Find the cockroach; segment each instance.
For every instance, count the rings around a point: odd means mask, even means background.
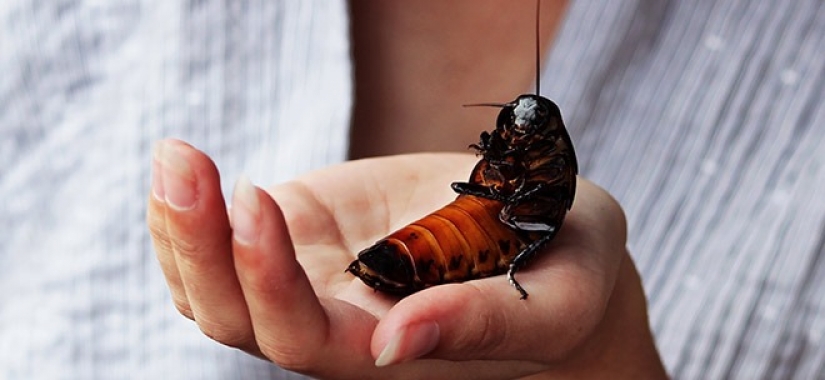
[[[396,231],[360,252],[346,270],[359,278],[367,285],[379,291],[404,296],[434,285],[464,281],[506,273],[508,281],[519,293],[522,300],[529,295],[515,279],[515,274],[544,246],[556,236],[574,199],[578,166],[572,142],[562,120],[559,108],[553,101],[539,95],[539,24],[537,3],[536,18],[536,94],[522,94],[510,103],[476,105],[501,107],[494,130],[482,132],[478,143],[470,145],[481,158],[471,172],[468,182],[454,182],[451,187],[459,196],[450,204]]]

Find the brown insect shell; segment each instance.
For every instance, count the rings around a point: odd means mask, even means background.
[[[501,202],[473,196],[461,195],[453,202],[388,237],[403,241],[415,254],[414,259],[416,276],[422,283],[431,284],[460,281],[502,273],[521,245],[517,234],[498,221],[498,215],[503,206]]]
[[[460,282],[504,273],[515,256],[524,246],[517,233],[500,222],[497,216],[504,205],[500,202],[469,195],[461,195],[453,202],[425,217],[392,233],[371,247],[361,252],[347,270],[360,278],[368,285],[378,290],[401,295],[406,295],[430,286],[451,282]]]

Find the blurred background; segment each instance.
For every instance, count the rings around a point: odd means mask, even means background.
[[[304,172],[346,159],[353,90],[347,2],[331,1],[4,0],[0,8],[0,378],[174,378],[299,378],[211,341],[173,308],[143,223],[152,141],[169,136],[185,139],[212,155],[223,174],[225,190],[243,172],[260,184],[278,183]],[[654,333],[667,368],[675,378],[817,378],[825,369],[825,248],[825,110],[825,5],[819,0],[789,2],[636,0],[619,2],[572,1],[542,71],[542,93],[560,105],[578,152],[582,174],[611,191],[625,207],[630,225],[630,248],[645,281]]]

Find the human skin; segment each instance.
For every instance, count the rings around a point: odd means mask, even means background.
[[[468,145],[477,141],[480,133],[493,127],[498,110],[494,108],[476,107],[468,108],[461,105],[476,103],[501,103],[513,100],[522,93],[535,90],[537,54],[543,59],[563,18],[567,0],[545,0],[541,2],[539,26],[540,52],[536,51],[535,3],[531,1],[469,0],[438,1],[416,0],[407,1],[357,0],[350,3],[355,82],[355,98],[349,157],[356,158],[425,151],[465,151]]]
[[[518,277],[531,296],[523,301],[502,276],[434,287],[401,299],[376,292],[343,270],[360,250],[386,234],[454,199],[448,183],[465,178],[478,158],[467,154],[428,154],[404,155],[355,161],[320,170],[265,191],[241,180],[236,187],[228,212],[221,192],[217,169],[208,156],[181,141],[167,140],[157,143],[153,160],[153,178],[147,219],[157,254],[178,311],[196,322],[206,335],[221,343],[238,348],[292,370],[321,378],[360,379],[445,379],[574,378],[666,378],[651,337],[641,283],[626,250],[626,224],[620,207],[606,192],[586,180],[579,180],[575,203],[558,235]]]
[[[390,232],[454,199],[449,183],[466,180],[477,158],[468,154],[413,154],[354,161],[312,173],[288,183],[263,190],[239,180],[227,211],[215,164],[202,152],[178,140],[164,140],[157,144],[153,160],[153,189],[148,202],[148,222],[158,256],[176,307],[213,339],[290,369],[320,378],[363,379],[454,379],[567,378],[654,379],[666,377],[650,333],[641,281],[625,248],[626,226],[621,208],[604,190],[581,178],[574,206],[558,236],[517,277],[531,295],[523,301],[502,276],[431,288],[402,299],[376,293],[344,270],[358,252]],[[533,88],[536,77],[533,4],[504,1],[404,1],[360,0],[351,2],[356,85],[350,156],[356,158],[426,151],[465,151],[468,144],[477,142],[480,131],[492,129],[498,109],[462,108],[461,104],[508,101]],[[543,1],[540,28],[542,58],[548,48],[567,2]]]

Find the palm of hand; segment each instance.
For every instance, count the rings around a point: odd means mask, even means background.
[[[375,291],[344,270],[359,251],[394,230],[450,202],[456,195],[447,184],[467,174],[478,159],[470,155],[446,154],[442,155],[413,155],[362,161],[328,168],[287,184],[268,190],[283,211],[297,258],[326,312],[330,328],[342,331],[339,342],[332,342],[330,346],[372,348],[372,354],[362,351],[362,356],[370,362],[391,337],[386,334],[377,344],[370,344],[374,329],[398,302],[399,298]],[[475,363],[472,370],[465,364],[429,361],[425,363],[408,363],[394,369],[392,377],[427,378],[448,378],[475,373],[472,378],[489,378],[510,377],[521,372],[522,364],[509,366],[499,362],[492,363],[495,368]],[[424,307],[435,298],[442,305],[461,305],[460,299],[444,299],[435,293],[413,307]],[[513,292],[507,295],[517,299],[517,294],[500,276],[498,285]],[[354,377],[368,377],[368,373],[362,372]]]
[[[352,378],[456,378],[511,378],[557,367],[560,361],[592,350],[602,328],[624,258],[624,221],[620,209],[606,193],[586,181],[580,181],[576,203],[559,235],[539,258],[520,274],[520,282],[532,292],[529,301],[522,301],[502,276],[430,288],[400,300],[373,291],[344,270],[356,253],[386,234],[453,200],[455,196],[448,183],[466,178],[477,159],[471,155],[431,154],[364,160],[331,167],[269,190],[269,196],[255,189],[261,208],[256,220],[261,237],[252,245],[239,244],[236,238],[228,247],[230,260],[220,248],[198,254],[214,257],[214,269],[189,271],[188,256],[175,250],[175,240],[188,240],[179,246],[221,246],[207,242],[209,231],[191,232],[191,236],[179,237],[178,211],[155,200],[150,203],[149,222],[164,271],[179,309],[216,340],[265,357],[285,367],[323,377]],[[377,369],[373,359],[391,344],[404,360],[420,356],[446,360],[419,360]],[[230,233],[225,211],[204,201],[203,215],[217,220],[216,233]],[[219,192],[217,174],[205,170],[197,185],[202,193]],[[436,342],[422,344],[418,327],[437,324]],[[194,168],[212,166],[209,158],[193,150],[186,154]],[[165,213],[165,226],[159,228],[153,214]],[[231,277],[233,281],[214,281],[214,272],[221,272],[220,278]],[[203,273],[213,272],[211,281]],[[232,209],[233,222],[239,218]]]
[[[354,258],[354,254],[394,230],[444,205],[457,196],[449,188],[449,183],[467,176],[477,159],[472,155],[415,155],[363,161],[329,168],[269,192],[284,210],[297,257],[322,303],[326,302],[328,310],[356,306],[348,312],[362,314],[357,320],[368,320],[368,325],[377,324],[396,306],[397,298],[377,293],[343,270]],[[618,266],[608,267],[604,257],[594,257],[594,262],[567,255],[556,259],[553,287],[557,289],[574,288],[585,297],[574,302],[564,302],[564,307],[572,306],[583,311],[586,307],[605,308],[609,294],[608,286]],[[402,302],[415,304],[406,308],[425,314],[433,306],[460,310],[468,302],[466,298],[489,293],[488,304],[517,308],[523,306],[523,302],[502,276],[464,284],[430,289],[419,298],[415,294]],[[361,344],[370,334],[346,337],[346,347]],[[373,356],[391,337],[381,337],[379,329],[378,342],[373,338]],[[493,355],[486,359],[509,360],[533,359],[514,355]],[[584,235],[598,235],[595,231],[578,230]],[[409,311],[392,315],[405,314],[400,318],[410,321]],[[577,241],[577,237],[567,237],[567,241]],[[553,307],[562,306],[557,299]],[[364,327],[364,333],[375,326]],[[602,310],[589,310],[594,315]],[[336,306],[329,303],[345,302]],[[460,289],[468,286],[473,290]]]
[[[344,270],[358,252],[394,230],[450,202],[456,195],[447,185],[458,176],[466,174],[476,161],[471,155],[446,155],[447,161],[439,155],[398,156],[389,159],[369,160],[329,168],[285,185],[273,188],[269,191],[284,212],[297,257],[313,284],[318,295],[346,300],[379,317],[385,314],[398,299],[369,289]]]

